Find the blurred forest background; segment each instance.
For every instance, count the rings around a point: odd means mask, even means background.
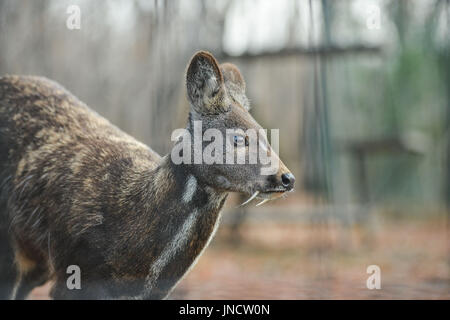
[[[236,209],[242,199],[236,195],[227,202],[222,225],[214,241],[195,267],[174,292],[170,298],[292,299],[351,298],[450,298],[450,165],[450,0],[287,0],[283,1],[255,0],[90,1],[82,0],[0,0],[0,73],[41,75],[56,80],[105,117],[161,154],[168,153],[172,145],[170,138],[172,130],[185,126],[187,110],[183,77],[187,62],[195,51],[202,49],[212,52],[220,62],[229,61],[237,65],[245,77],[253,115],[264,128],[280,128],[280,156],[297,178],[296,191],[287,198],[256,208],[252,204]],[[381,270],[381,290],[369,290],[366,285],[368,265],[378,265]],[[69,5],[78,5],[81,11],[81,29],[70,30],[66,26]],[[34,291],[32,298],[46,298],[48,285]]]

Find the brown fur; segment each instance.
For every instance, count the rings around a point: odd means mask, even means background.
[[[271,190],[278,182],[280,173],[275,177],[258,177],[257,166],[206,167],[202,165],[174,165],[168,156],[163,158],[98,115],[57,83],[41,77],[17,76],[0,77],[0,228],[9,231],[10,246],[15,253],[18,271],[16,298],[24,298],[34,286],[51,279],[55,281],[51,294],[55,298],[164,298],[184,274],[208,242],[219,217],[219,213],[229,191],[252,193],[258,189]],[[199,51],[191,60],[186,74],[188,95],[191,106],[189,129],[193,120],[200,119],[208,126],[224,130],[228,127],[260,128],[248,112],[248,101],[245,95],[245,83],[237,68],[229,64],[219,66],[211,54]],[[82,272],[82,290],[68,290],[65,285],[68,265],[79,265]],[[191,202],[184,204],[181,198],[189,178],[194,176],[198,184]],[[196,213],[195,217],[186,235],[179,232]],[[161,260],[172,246],[179,245],[169,258]],[[160,269],[154,269],[162,261]],[[179,243],[172,242],[179,238]]]

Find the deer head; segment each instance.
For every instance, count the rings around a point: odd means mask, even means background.
[[[255,120],[249,112],[249,101],[245,93],[246,85],[241,73],[235,65],[228,63],[219,65],[215,58],[208,52],[200,51],[193,56],[187,68],[186,77],[187,96],[190,106],[189,121],[182,139],[178,139],[179,143],[172,151],[172,158],[187,162],[191,161],[193,173],[203,183],[221,191],[245,193],[250,196],[250,200],[256,197],[268,200],[276,198],[293,189],[295,180],[294,176],[280,160],[275,151],[269,143],[265,131]]]

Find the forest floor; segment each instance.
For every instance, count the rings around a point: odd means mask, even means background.
[[[330,223],[301,223],[265,221],[256,223],[248,222],[241,227],[238,242],[235,234],[230,234],[230,229],[226,224],[222,226],[214,239],[197,264],[172,293],[169,299],[450,299],[450,239],[446,220],[443,218],[424,221],[407,219],[382,221],[374,231],[354,225],[345,227]],[[370,265],[378,265],[381,271],[381,289],[368,289],[365,284],[369,276],[366,269]],[[29,299],[48,299],[49,284],[34,290]]]

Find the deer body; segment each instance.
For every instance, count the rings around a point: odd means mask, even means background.
[[[169,156],[161,157],[149,148],[117,128],[93,111],[56,83],[41,77],[7,76],[0,78],[0,243],[3,257],[0,267],[0,298],[25,298],[31,289],[49,280],[55,281],[50,295],[57,299],[100,299],[123,298],[157,299],[164,298],[194,263],[213,236],[218,224],[221,209],[230,190],[231,177],[205,175],[198,170],[205,170],[189,164],[173,164]],[[71,265],[78,265],[81,271],[81,290],[69,290],[66,285],[67,269]],[[203,105],[196,102],[189,120],[198,118],[200,113],[196,108]],[[189,77],[197,75],[188,71],[188,93],[192,99],[200,96],[189,88]],[[212,76],[207,73],[204,83],[193,88],[205,90],[205,82]],[[210,57],[205,53],[201,53],[199,58]],[[218,103],[210,105],[220,108]]]

